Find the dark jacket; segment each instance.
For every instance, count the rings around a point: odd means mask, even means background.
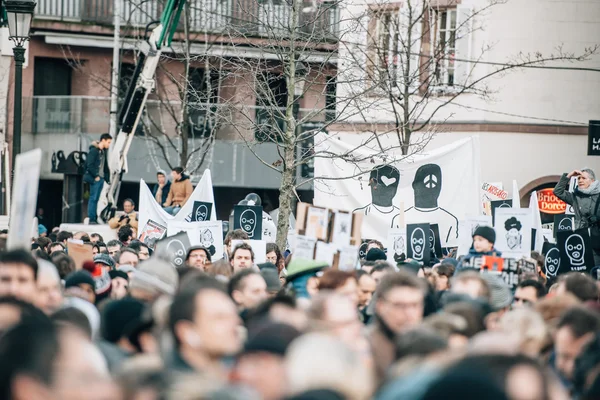
[[[171,182],[167,179],[166,182],[162,190],[162,194],[160,204],[161,206],[166,203],[170,190],[171,186]],[[159,188],[159,184],[157,183],[154,187],[152,191],[153,197],[156,198],[156,194]]]
[[[600,218],[600,206],[595,216],[593,215],[596,207],[596,203],[600,200],[600,194],[585,194],[577,190],[573,193],[569,192],[568,188],[570,180],[567,176],[568,175],[564,173],[554,189],[553,193],[560,199],[566,203],[573,206],[573,210],[575,214],[575,230],[587,228],[594,225],[597,225]]]
[[[89,150],[87,154],[86,165],[86,171],[84,175],[84,181],[88,183],[93,183],[99,175],[100,170],[101,158],[104,157],[104,179],[108,184],[110,181],[110,169],[108,163],[108,150],[101,150],[98,146],[99,142],[95,141],[90,144]]]

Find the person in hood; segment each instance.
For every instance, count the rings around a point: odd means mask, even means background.
[[[101,135],[100,140],[92,142],[89,148],[86,161],[86,170],[84,176],[84,181],[90,185],[90,194],[88,204],[88,211],[89,223],[93,224],[97,223],[97,210],[98,202],[104,183],[110,183],[110,171],[108,163],[108,150],[112,141],[110,134],[106,133]]]
[[[594,259],[595,265],[600,265],[600,182],[596,178],[594,171],[590,169],[573,170],[569,174],[564,173],[554,189],[553,193],[560,199],[571,206],[575,215],[574,230],[583,229],[590,229],[590,233],[592,245],[594,252]],[[577,177],[577,188],[571,193],[568,189],[569,183],[572,177]]]
[[[163,205],[167,200],[170,191],[171,183],[167,177],[165,171],[161,170],[157,170],[157,184],[153,188],[152,193],[154,197],[158,204]]]
[[[469,252],[463,259],[460,265],[460,269],[470,265],[471,260],[478,257],[487,256],[501,257],[502,253],[494,248],[496,237],[495,231],[492,227],[486,226],[479,226],[473,234],[473,243]]]
[[[172,215],[176,215],[183,205],[187,202],[193,191],[193,187],[188,175],[184,174],[182,167],[174,167],[171,173],[173,179],[167,199],[163,205],[165,210]]]

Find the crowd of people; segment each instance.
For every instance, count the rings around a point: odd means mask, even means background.
[[[552,280],[544,274],[542,256],[531,254],[538,266],[537,272],[522,275],[514,292],[498,275],[473,269],[465,260],[448,257],[426,266],[406,259],[390,265],[381,242],[373,241],[356,271],[339,270],[319,261],[298,259],[270,243],[266,250],[266,264],[256,264],[253,248],[244,243],[232,248],[232,240],[248,238],[240,229],[226,234],[224,259],[212,260],[210,251],[198,245],[188,249],[185,266],[176,268],[141,242],[129,230],[106,244],[101,235],[53,230],[32,242],[31,250],[2,250],[0,261],[0,399],[108,399],[138,400],[163,399],[424,399],[600,399],[600,318],[599,283],[586,274],[569,273]],[[94,257],[78,269],[65,244],[71,237],[93,244]],[[472,257],[494,252],[494,230],[483,227],[474,232]]]

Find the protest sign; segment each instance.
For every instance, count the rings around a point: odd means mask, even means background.
[[[303,235],[297,235],[295,239],[295,246],[292,252],[294,258],[299,259],[311,260],[314,259],[316,243],[316,239],[307,237]]]
[[[77,270],[82,269],[84,262],[93,260],[93,246],[90,244],[84,244],[83,241],[70,239],[67,242],[67,251],[69,256],[74,260],[75,264]]]
[[[138,226],[144,227],[148,224],[148,220],[161,226],[167,226],[167,222],[173,219],[173,216],[167,213],[156,201],[149,188],[143,179],[140,179],[140,186],[139,208],[138,217]],[[141,231],[138,233],[138,237],[141,236]]]
[[[429,224],[407,224],[407,236],[408,240],[407,251],[407,258],[423,263],[423,265],[428,266],[430,262],[430,229]]]
[[[232,240],[231,245],[232,243],[232,252],[240,243],[245,243],[249,244],[252,248],[254,253],[254,264],[260,264],[266,262],[266,242],[262,240]]]
[[[139,240],[145,244],[150,248],[154,250],[156,242],[161,239],[166,235],[167,231],[167,227],[162,225],[157,222],[150,219],[142,229],[139,236]]]
[[[333,218],[333,226],[332,230],[331,241],[340,247],[346,246],[350,244],[351,237],[352,221],[352,214],[339,211],[335,211]]]
[[[439,231],[439,228],[437,224],[430,224],[429,229],[430,227],[430,235],[429,239],[430,249],[435,255],[439,259],[441,259],[443,255],[442,253],[442,249]]]
[[[543,247],[544,263],[545,274],[549,277],[556,277],[560,272],[561,260],[561,256],[559,248],[554,244],[546,242]]]
[[[223,234],[222,221],[203,221],[189,222],[172,220],[168,222],[167,231],[168,236],[173,236],[181,232],[186,232],[191,246],[203,246],[210,252],[212,262],[222,258],[224,250],[223,241]]]
[[[556,239],[558,232],[564,232],[573,231],[574,227],[574,216],[565,214],[558,214],[554,216],[554,236]]]
[[[240,205],[235,205],[233,213],[233,229],[240,229],[247,233],[249,238],[252,240],[260,240],[262,236],[263,210],[262,206]]]
[[[406,259],[406,251],[407,253],[406,245],[407,241],[406,236],[406,228],[398,228],[396,229],[390,229],[388,233],[386,245],[387,249],[387,258],[390,263],[394,265]]]
[[[329,215],[329,211],[326,209],[315,207],[308,207],[305,231],[305,236],[317,239],[323,240],[327,240],[328,234]]]
[[[512,208],[512,199],[508,199],[506,200],[502,200],[492,201],[490,202],[491,206],[492,226],[496,225],[495,224],[495,217],[496,209],[501,208]]]
[[[357,246],[348,245],[343,247],[340,249],[339,258],[338,269],[346,271],[352,271],[356,269],[358,261],[359,247]]]
[[[496,234],[496,239],[495,248],[500,251],[505,258],[519,259],[523,257],[529,257],[531,252],[532,218],[531,210],[526,208],[498,208],[496,211],[496,219],[494,227]]]
[[[338,249],[336,245],[332,243],[328,243],[320,241],[317,241],[316,244],[315,256],[314,260],[326,262],[328,265],[332,266],[334,262],[334,259],[337,253]]]
[[[174,220],[192,222],[196,216],[195,211],[197,210],[196,203],[200,203],[211,204],[210,221],[216,221],[216,211],[214,205],[214,197],[212,183],[211,173],[209,169],[206,169],[203,174],[198,184],[189,198],[178,213],[173,218]]]
[[[322,136],[316,139],[315,151],[322,151],[334,154],[351,154],[364,162],[346,162],[329,158],[315,158],[315,175],[330,178],[326,181],[315,180],[314,204],[323,208],[350,210],[364,217],[362,238],[385,240],[389,228],[402,228],[401,215],[403,210],[406,224],[425,222],[438,224],[442,247],[456,246],[458,242],[458,221],[470,213],[480,213],[481,206],[480,197],[481,188],[478,139],[474,137],[464,139],[421,155],[406,156],[387,151],[385,159],[380,156],[379,145],[386,146],[391,137],[379,134],[380,144],[364,143],[357,147],[354,143],[363,140],[363,135],[338,135],[334,141]]]
[[[156,242],[156,253],[169,260],[175,267],[181,267],[185,265],[187,253],[191,246],[187,232],[180,232],[172,236],[167,237]]]
[[[35,149],[18,155],[17,154],[14,169],[14,179],[13,183],[10,225],[7,241],[7,249],[12,250],[12,249],[23,248],[29,250],[31,246],[32,222],[35,216],[38,193],[38,188],[42,156],[42,149]]]
[[[472,236],[476,229],[480,226],[492,226],[492,217],[485,215],[481,215],[477,216],[470,216],[465,220],[460,222],[459,227],[459,241],[457,253],[458,256],[469,254],[468,253],[472,245]]]
[[[206,221],[211,220],[212,214],[212,208],[214,204],[200,201],[194,201],[193,206],[193,210],[191,216],[191,222]]]
[[[594,260],[593,251],[589,234],[588,229],[581,229],[574,231],[557,232],[557,245],[560,251],[561,259],[561,271],[569,272],[573,271],[578,272],[590,272],[594,265]]]

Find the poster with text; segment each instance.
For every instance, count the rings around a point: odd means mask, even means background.
[[[187,232],[180,232],[175,235],[164,238],[156,242],[156,252],[163,257],[171,262],[176,267],[181,267],[185,265],[185,261],[188,251],[191,246]]]
[[[326,262],[329,266],[333,265],[334,258],[338,250],[337,244],[332,243],[328,243],[320,241],[317,241],[316,245],[315,258],[316,261],[321,261]]]
[[[263,209],[262,206],[236,205],[234,206],[233,221],[233,229],[241,229],[248,234],[248,237],[252,240],[262,240]]]
[[[313,260],[315,255],[316,239],[312,238],[302,235],[297,235],[295,239],[295,246],[292,252],[294,258],[298,259]]]
[[[224,254],[223,235],[222,221],[212,221],[209,220],[195,223],[198,240],[198,245],[205,247],[210,253],[212,262],[223,258]]]
[[[494,228],[496,232],[496,239],[495,248],[501,252],[503,257],[517,259],[530,256],[531,250],[532,230],[533,218],[531,210],[527,208],[497,208]]]
[[[352,246],[348,245],[350,246],[345,246],[340,249],[340,254],[339,258],[338,269],[346,271],[352,271],[357,269],[358,262],[359,246]]]
[[[428,266],[430,262],[430,224],[407,224],[407,236],[408,240],[407,249],[407,258],[423,263],[423,265]]]
[[[560,251],[561,259],[561,271],[570,272],[585,272],[589,273],[594,266],[594,260],[593,251],[589,234],[588,229],[580,229],[575,231],[566,231],[557,233],[557,245]]]

